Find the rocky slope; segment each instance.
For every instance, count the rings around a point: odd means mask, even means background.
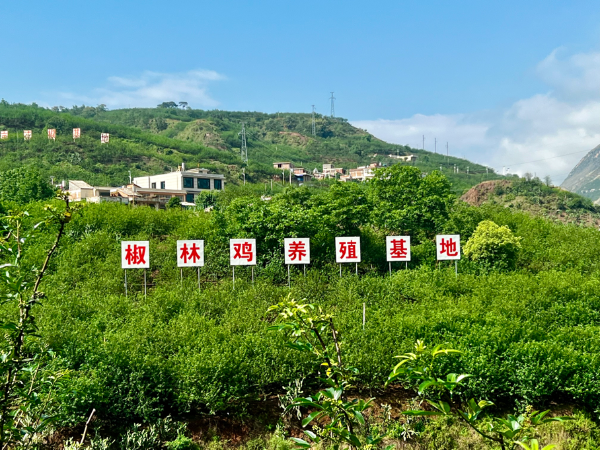
[[[600,199],[600,145],[599,145],[586,154],[576,166],[572,170],[560,186],[568,190],[582,195],[595,201]]]

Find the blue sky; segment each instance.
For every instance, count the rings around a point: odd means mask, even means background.
[[[329,91],[335,91],[337,114],[387,140],[416,146],[426,134],[426,148],[432,150],[434,138],[441,142],[450,141],[451,153],[492,165],[498,170],[513,165],[512,171],[537,170],[559,181],[587,150],[600,143],[600,118],[593,115],[600,110],[600,79],[595,81],[596,70],[600,75],[600,1],[396,1],[362,2],[149,1],[44,2],[30,1],[4,3],[0,12],[2,52],[0,67],[0,96],[12,102],[37,102],[45,106],[107,103],[110,108],[154,105],[162,101],[188,101],[192,107],[238,110],[309,112],[313,103],[320,113],[329,113]],[[526,161],[545,159],[532,165]]]

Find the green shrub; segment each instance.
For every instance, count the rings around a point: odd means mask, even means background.
[[[511,230],[506,226],[500,226],[489,220],[480,222],[472,236],[467,242],[464,249],[465,255],[475,262],[479,262],[488,267],[494,267],[503,269],[512,268],[515,266],[518,251],[521,247],[521,238],[514,236]]]

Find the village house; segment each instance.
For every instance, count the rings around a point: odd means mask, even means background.
[[[189,204],[194,204],[196,196],[202,192],[211,191],[220,191],[224,190],[225,184],[225,177],[221,174],[211,174],[208,169],[196,168],[186,170],[184,163],[177,171],[158,175],[139,177],[133,178],[133,184],[139,188],[146,189],[150,192],[157,192],[159,196],[163,196],[168,195],[166,191],[172,191],[174,195],[184,194],[183,202]],[[143,192],[138,189],[136,192]]]
[[[103,201],[112,201],[124,203],[128,203],[128,199],[120,199],[111,195],[117,190],[117,188],[111,187],[93,187],[86,182],[81,180],[69,180],[68,182],[69,186],[67,190],[70,201],[80,201],[84,200],[91,203],[99,203]]]
[[[275,162],[274,161],[273,166],[275,169],[284,170],[292,170],[295,168],[294,167],[293,163],[289,162]]]
[[[84,201],[96,203],[108,201],[129,204],[150,206],[159,209],[165,208],[169,200],[174,197],[179,198],[183,206],[194,206],[196,196],[202,192],[218,190],[224,190],[225,178],[222,174],[212,174],[206,169],[194,169],[186,170],[184,163],[177,171],[164,174],[132,178],[134,182],[122,187],[94,187],[83,181],[77,180],[69,180],[69,197],[71,201]]]
[[[389,154],[388,157],[390,158],[397,159],[401,161],[407,162],[411,162],[416,161],[417,157],[416,155],[395,155]]]

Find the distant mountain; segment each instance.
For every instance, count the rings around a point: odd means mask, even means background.
[[[576,166],[571,171],[568,176],[561,185],[561,187],[572,192],[578,193],[595,201],[600,199],[600,145],[599,145],[586,154]]]
[[[277,113],[210,111],[167,107],[108,110],[104,107],[75,106],[71,108],[58,107],[47,109],[34,105],[12,104],[0,101],[0,130],[9,130],[9,138],[0,140],[0,171],[23,165],[35,165],[44,175],[58,179],[80,179],[92,184],[107,185],[122,185],[128,181],[130,172],[132,177],[154,174],[175,169],[184,161],[188,167],[201,166],[224,174],[230,183],[239,183],[243,167],[249,182],[259,182],[281,173],[273,168],[273,161],[289,161],[308,170],[320,169],[325,162],[347,169],[376,162],[386,165],[398,163],[415,165],[425,172],[441,169],[450,179],[457,194],[484,180],[501,178],[491,170],[467,160],[384,142],[365,131],[349,124],[347,120],[315,114],[314,133],[311,113]],[[240,133],[245,123],[249,163],[243,164],[240,157]],[[393,156],[410,154],[418,156],[415,162],[401,162]],[[110,144],[100,144],[100,133],[110,133]],[[72,128],[82,128],[81,139],[72,140]],[[46,129],[57,129],[56,140],[48,140]],[[23,130],[33,130],[33,138],[27,142],[23,139]]]

